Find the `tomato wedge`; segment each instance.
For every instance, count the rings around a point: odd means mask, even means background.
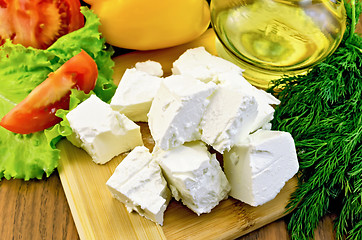
[[[81,52],[70,59],[58,69],[54,72],[49,74],[47,79],[40,84],[22,101],[18,104],[8,113],[1,119],[0,126],[1,126],[15,133],[27,134],[43,130],[52,126],[61,121],[61,119],[54,115],[58,109],[69,109],[70,91],[73,88],[89,93],[95,86],[98,75],[98,70],[95,61],[83,49]]]

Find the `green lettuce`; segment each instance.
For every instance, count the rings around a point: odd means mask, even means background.
[[[83,49],[94,59],[97,64],[99,73],[94,93],[105,102],[108,102],[114,94],[116,87],[112,79],[114,62],[111,58],[114,52],[112,48],[107,46],[105,42],[98,30],[100,23],[98,17],[91,10],[86,7],[82,7],[81,10],[86,19],[84,27],[78,30],[63,36],[56,41],[52,46],[45,50],[34,49],[30,47],[26,48],[20,45],[16,45],[8,41],[0,47],[0,118],[10,111],[15,105],[21,101],[38,85],[47,78],[48,74],[56,70],[68,60]],[[17,178],[28,180],[33,178],[42,179],[44,174],[48,177],[55,169],[58,165],[59,157],[59,150],[55,148],[56,143],[63,136],[70,134],[68,129],[59,124],[50,130],[46,130],[47,134],[43,131],[27,135],[15,134],[1,127],[0,128],[0,181],[4,176],[6,179]],[[72,92],[72,99],[80,98],[79,93]],[[72,100],[73,108],[77,101]]]

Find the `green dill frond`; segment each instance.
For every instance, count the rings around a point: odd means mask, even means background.
[[[356,226],[350,231],[350,235],[347,238],[347,240],[358,240],[362,239],[362,221],[358,222]]]
[[[328,192],[326,188],[323,187],[317,190],[310,193],[307,198],[302,201],[298,206],[298,214],[292,214],[288,227],[291,231],[290,232],[291,239],[296,240],[305,240],[314,238],[314,230],[317,226],[319,222],[320,218],[322,218],[327,212],[329,204],[329,197]]]
[[[272,86],[268,91],[274,94],[281,100],[281,104],[276,107],[273,123],[273,129],[290,132],[295,140],[300,167],[299,181],[298,186],[287,206],[287,211],[291,213],[288,227],[292,239],[311,239],[314,235],[314,231],[320,220],[328,211],[336,211],[338,215],[335,221],[336,237],[340,239],[362,240],[362,234],[362,49],[362,37],[354,33],[354,24],[362,10],[361,1],[353,1],[355,6],[346,4],[347,16],[347,29],[342,42],[333,54],[322,62],[314,67],[305,75],[285,77],[272,82]],[[340,206],[336,210],[331,202],[338,202]]]
[[[351,194],[346,195],[343,199],[343,206],[337,218],[335,223],[336,235],[339,239],[343,239],[343,236],[347,236],[347,239],[351,239],[358,240],[362,239],[362,238],[356,238],[356,236],[361,236],[362,232],[357,232],[362,230],[361,226],[362,222],[362,204],[361,197],[362,191],[358,191]],[[349,233],[348,229],[351,229]]]

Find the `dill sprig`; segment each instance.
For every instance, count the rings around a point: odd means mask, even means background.
[[[287,206],[288,211],[291,212],[288,228],[292,239],[296,240],[313,238],[315,229],[323,216],[330,211],[338,212],[338,216],[335,220],[336,239],[362,239],[362,98],[362,37],[354,33],[355,25],[362,10],[360,0],[352,0],[345,4],[347,15],[347,28],[341,43],[333,54],[314,67],[305,75],[286,77],[272,82],[272,86],[268,91],[276,95],[281,100],[281,104],[276,108],[273,128],[291,133],[295,140],[300,166],[299,184]]]

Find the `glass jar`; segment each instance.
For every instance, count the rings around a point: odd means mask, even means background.
[[[217,36],[216,48],[220,57],[230,60],[244,69],[244,77],[253,84],[262,88],[266,88],[271,80],[279,78],[285,75],[303,74],[314,65],[321,61],[336,49],[343,37],[346,21],[346,15],[343,1],[321,0],[211,0],[210,4],[212,25]]]

